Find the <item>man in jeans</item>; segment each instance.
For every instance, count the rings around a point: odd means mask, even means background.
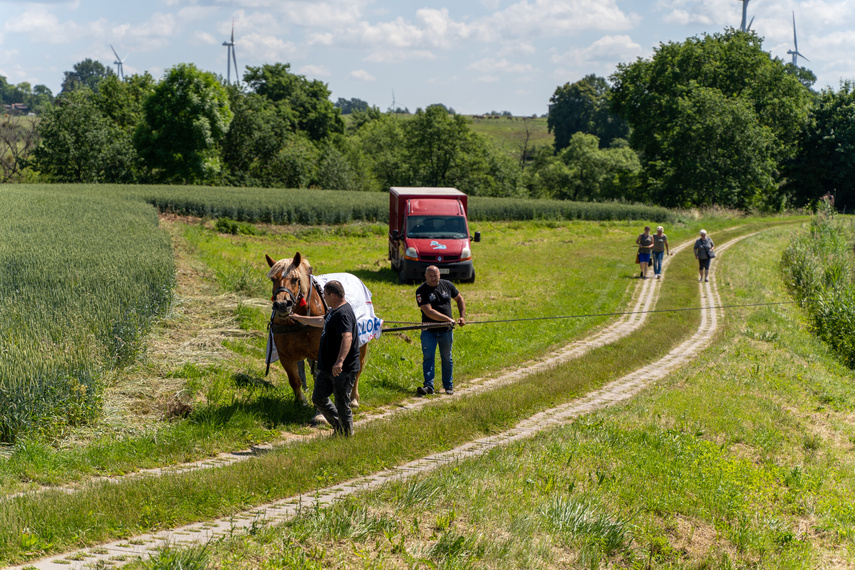
[[[344,289],[340,282],[334,280],[326,283],[323,291],[330,310],[323,316],[310,316],[290,315],[293,320],[315,327],[323,327],[320,343],[312,401],[333,428],[336,434],[350,436],[353,432],[353,417],[351,407],[351,393],[360,364],[359,357],[357,320],[350,304],[345,301]],[[329,397],[333,393],[335,398],[335,407]]]
[[[421,343],[423,354],[423,366],[424,384],[417,389],[417,395],[434,394],[435,356],[437,345],[440,351],[442,383],[446,394],[453,395],[453,363],[452,356],[453,328],[455,321],[452,316],[451,301],[455,301],[460,316],[456,323],[465,326],[465,301],[452,282],[440,278],[440,270],[435,266],[429,266],[425,273],[425,282],[416,290],[416,301],[422,313],[422,323],[447,323],[447,326],[436,325],[424,328],[421,333]]]

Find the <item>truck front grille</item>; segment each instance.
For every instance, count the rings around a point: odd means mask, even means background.
[[[441,257],[443,262],[448,262],[459,261],[459,255],[447,255],[449,256],[444,255],[440,256],[432,255],[421,255],[420,258],[423,261],[437,261],[437,257]]]

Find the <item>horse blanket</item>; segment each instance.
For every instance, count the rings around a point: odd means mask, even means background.
[[[311,277],[322,287],[329,281],[336,280],[341,283],[345,291],[345,300],[351,305],[357,320],[358,334],[359,338],[358,345],[360,347],[371,340],[380,336],[382,327],[382,320],[376,317],[373,306],[371,292],[358,277],[347,273],[333,273]],[[272,334],[268,334],[267,349],[267,364],[277,362],[279,358],[275,345],[272,338]]]

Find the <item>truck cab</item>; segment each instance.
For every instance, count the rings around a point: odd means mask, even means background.
[[[468,196],[455,188],[417,188],[391,187],[390,192],[390,207],[389,258],[400,283],[422,280],[427,267],[433,265],[438,266],[442,278],[466,282],[474,282],[475,276],[471,250],[471,241],[480,242],[480,233],[470,236],[467,215]]]

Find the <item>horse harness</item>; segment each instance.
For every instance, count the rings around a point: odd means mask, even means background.
[[[293,321],[289,324],[273,323],[277,310],[273,308],[268,326],[269,347],[267,357],[267,368],[265,376],[269,373],[270,363],[270,356],[272,352],[273,342],[273,337],[277,335],[287,335],[300,333],[312,327],[308,325]],[[329,313],[329,307],[326,301],[320,284],[315,279],[313,275],[309,276],[311,285],[307,301],[303,296],[301,287],[297,296],[295,297],[291,290],[285,287],[279,287],[273,292],[272,299],[275,300],[276,296],[283,292],[287,294],[292,301],[294,306],[300,306],[301,300],[307,305],[307,316],[311,316],[311,302],[313,290],[319,296],[324,308],[324,314]]]

